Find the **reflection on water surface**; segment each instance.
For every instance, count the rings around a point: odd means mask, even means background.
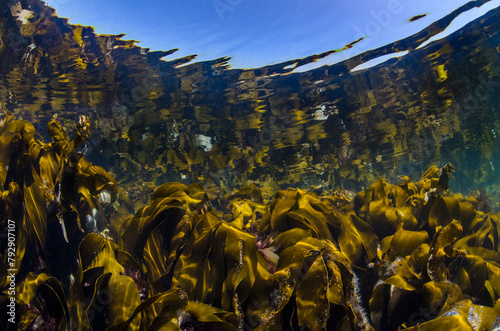
[[[473,311],[492,330],[499,312],[498,213],[499,167],[500,25],[498,7],[448,37],[417,47],[446,28],[453,18],[480,2],[471,2],[415,35],[328,66],[302,72],[293,71],[341,49],[260,68],[230,69],[227,58],[193,63],[194,57],[175,58],[175,50],[151,52],[117,36],[95,34],[90,27],[71,25],[37,0],[0,4],[0,108],[5,111],[0,120],[1,229],[5,234],[11,221],[16,224],[18,291],[17,303],[24,327],[69,328],[72,323],[88,330],[116,325],[114,330],[165,325],[172,329],[230,329],[315,328],[398,330],[428,321],[429,330],[452,324],[459,328],[477,322],[466,314]],[[364,70],[358,66],[392,53],[401,55]],[[7,289],[7,264],[0,266],[0,285]],[[113,293],[108,301],[99,295]]]
[[[225,58],[191,64],[192,57],[175,59],[175,50],[151,52],[117,36],[95,35],[90,27],[69,25],[66,20],[51,15],[50,9],[32,6],[34,16],[25,22],[5,17],[2,50],[1,106],[17,115],[36,122],[40,132],[55,112],[69,128],[80,114],[89,115],[93,129],[91,139],[83,148],[88,159],[111,170],[123,181],[163,183],[167,180],[211,183],[229,188],[248,183],[274,182],[281,187],[319,185],[359,189],[383,175],[393,181],[403,173],[417,176],[431,165],[452,162],[456,165],[458,179],[452,186],[456,191],[488,186],[498,176],[497,157],[498,103],[495,97],[499,92],[498,69],[498,10],[494,10],[448,37],[416,50],[419,45],[445,28],[461,11],[470,8],[469,4],[413,36],[333,65],[295,74],[293,68],[326,56],[331,52],[256,69],[230,69]],[[382,55],[409,50],[407,55],[389,60],[370,69],[350,71],[360,64]]]

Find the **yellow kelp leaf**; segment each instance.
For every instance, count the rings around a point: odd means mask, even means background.
[[[133,279],[127,276],[113,272],[103,274],[97,278],[93,295],[91,300],[86,310],[88,320],[93,329],[100,329],[127,321],[134,311],[141,303],[137,288]],[[138,330],[141,322],[141,318],[134,318],[129,326],[129,330]]]
[[[385,282],[386,283],[405,290],[408,291],[416,291],[415,287],[408,283],[409,282],[400,275],[396,274],[388,278]]]
[[[213,213],[209,212],[197,218],[197,223],[181,252],[178,252],[178,257],[174,267],[172,282],[172,286],[177,286],[186,291],[190,298],[221,307],[226,310],[240,314],[243,304],[253,290],[253,286],[257,282],[262,290],[269,273],[265,259],[257,250],[255,246],[255,236],[240,230],[224,222],[215,222]]]
[[[479,217],[478,216],[474,207],[472,204],[466,201],[459,201],[459,208],[460,220],[464,230],[464,233],[469,233],[471,226],[475,221],[475,219]]]
[[[354,199],[354,209],[357,214],[363,214],[363,218],[365,215],[366,212],[367,214],[370,202],[374,200],[373,194],[372,193],[375,185],[380,185],[380,182],[373,182],[365,191],[359,192],[357,193]]]
[[[376,256],[378,239],[373,230],[372,227],[355,215],[351,214],[350,217],[340,217],[340,234],[338,240],[340,249],[349,259],[355,265],[360,259],[364,252],[366,252],[366,260],[370,261]]]
[[[122,274],[124,270],[123,266],[119,264],[116,258],[116,253],[117,249],[116,244],[108,240],[101,237],[104,242],[104,247],[93,255],[87,269],[98,267],[104,267],[104,272],[108,272],[113,273]],[[100,236],[96,234],[89,234],[94,235]],[[84,248],[87,250],[89,249],[86,247]]]
[[[481,217],[481,221],[476,223],[473,228],[473,232],[466,236],[465,236],[456,242],[455,247],[466,250],[471,254],[479,255],[487,260],[500,261],[499,240],[499,225],[491,215],[487,216]]]
[[[436,166],[431,166],[421,177],[419,183],[422,188],[427,191],[431,189],[432,188],[436,188],[439,181],[440,169]]]
[[[125,268],[133,269],[137,269],[138,270],[142,269],[140,264],[127,252],[120,250],[116,250],[115,253],[115,257],[117,262]]]
[[[47,198],[47,202],[51,202],[55,199],[56,189],[56,184],[60,182],[61,178],[61,173],[65,161],[62,156],[62,153],[58,153],[54,148],[48,146],[44,146],[44,151],[40,154],[40,158],[38,159],[39,169],[39,174],[42,180],[47,193],[51,196]]]
[[[262,194],[260,190],[255,184],[250,184],[252,185],[244,186],[240,187],[237,193],[233,193],[230,198],[234,198],[247,199],[257,203],[262,203],[263,199]]]
[[[91,165],[89,162],[88,167],[82,167],[81,171],[90,177],[90,183],[92,183],[88,187],[92,195],[94,196],[98,195],[101,191],[105,190],[111,192],[112,196],[111,203],[115,201],[118,189],[117,183],[115,179],[106,171],[102,167]],[[80,164],[87,161],[80,159]]]
[[[364,192],[367,192],[368,198],[370,201],[379,200],[385,198],[391,190],[392,186],[391,184],[387,183],[385,179],[380,179],[376,181]]]
[[[275,278],[277,280],[284,277],[292,278],[295,283],[295,277],[299,277],[300,273],[304,270],[300,268],[302,267],[304,258],[308,252],[313,251],[318,251],[322,248],[321,241],[315,238],[308,237],[298,242],[294,245],[283,250],[279,255],[280,256],[275,274],[273,274],[271,278]],[[319,248],[317,244],[320,244]]]
[[[398,209],[394,207],[391,200],[387,198],[381,199],[370,202],[367,215],[365,219],[370,226],[374,229],[376,234],[380,237],[384,237],[392,234],[399,229],[403,225],[400,221],[400,216],[398,216]]]
[[[498,307],[491,308],[491,307],[473,304],[471,300],[462,300],[454,305],[448,310],[440,315],[436,320],[440,320],[447,317],[443,316],[461,316],[466,320],[471,329],[476,330],[495,330],[498,326],[498,320],[500,313]],[[450,328],[446,328],[447,331]]]
[[[76,129],[77,133],[74,139],[70,141],[65,131],[57,119],[57,114],[55,114],[51,120],[47,125],[47,129],[50,136],[53,141],[53,145],[57,146],[57,150],[66,156],[75,150],[80,144],[84,142],[88,139],[90,126],[89,118],[80,114],[79,120],[76,124]]]
[[[453,219],[458,219],[460,215],[459,214],[459,208],[458,199],[451,197],[445,197],[438,195],[433,200],[429,199],[429,203],[433,202],[432,203],[429,213],[429,224],[433,229],[437,226],[445,226],[449,224]]]
[[[269,303],[260,304],[260,311],[256,311],[258,313],[262,312],[262,316],[259,319],[258,316],[252,316],[252,320],[259,323],[257,330],[270,330],[278,328],[284,323],[288,323],[289,321],[282,320],[283,311],[289,302],[293,295],[298,281],[300,281],[300,270],[306,270],[306,268],[302,268],[302,264],[304,255],[307,251],[301,251],[297,256],[293,264],[286,264],[284,268],[280,269],[279,264],[276,272],[269,278],[269,287],[273,289],[269,299]],[[289,250],[294,250],[294,247],[286,249]],[[291,308],[295,310],[295,307]]]
[[[47,129],[48,133],[52,139],[54,144],[58,146],[62,153],[66,147],[69,143],[69,139],[66,133],[59,122],[57,120],[57,115],[55,115],[49,122],[47,125]]]
[[[486,266],[488,275],[488,279],[491,285],[491,286],[495,292],[495,296],[492,300],[498,300],[499,297],[500,299],[500,267],[498,264],[488,263],[487,261]]]
[[[147,271],[147,275],[149,283],[154,287],[155,282],[159,280],[162,276],[167,274],[167,264],[166,252],[163,246],[164,245],[163,238],[158,231],[152,231],[149,237],[146,242],[143,253],[144,260],[144,264]],[[153,291],[154,294],[158,293],[158,291]],[[162,289],[155,289],[160,291]]]
[[[241,246],[241,242],[235,238],[235,242],[231,242],[231,250],[235,255],[229,257],[225,255],[228,242],[227,236],[234,228],[226,223],[218,221],[212,231],[212,242],[209,255],[206,260],[200,262],[204,264],[206,272],[206,282],[198,282],[192,298],[199,298],[202,302],[216,306],[229,311],[237,311],[239,307],[233,291],[233,279],[229,280],[229,269],[234,268],[241,271],[240,265],[244,252],[240,250]],[[232,310],[233,298],[238,305]],[[225,287],[229,283],[231,284],[226,292]]]
[[[499,297],[498,291],[499,287],[498,282],[500,273],[498,263],[496,262],[489,262],[476,255],[467,255],[462,263],[462,265],[469,276],[472,288],[472,292],[470,294],[487,302],[495,302]]]
[[[174,267],[172,282],[172,287],[178,286],[185,291],[189,297],[195,300],[199,300],[203,302],[208,293],[212,289],[210,280],[212,275],[211,265],[209,261],[214,238],[213,239],[214,232],[219,225],[214,228],[198,232],[195,228],[186,243]],[[199,222],[204,223],[203,220]]]
[[[305,218],[313,227],[319,231],[319,238],[327,239],[333,241],[329,230],[326,223],[326,215],[332,212],[324,203],[319,200],[315,194],[298,189],[297,190],[297,207],[294,211],[301,210],[301,216]]]
[[[300,307],[305,306],[305,302],[313,300],[311,296],[306,296],[306,292],[314,295],[324,308],[318,314],[322,316],[320,324],[325,323],[324,318],[328,319],[329,302],[343,306],[347,308],[344,313],[354,317],[353,323],[361,322],[363,318],[358,314],[360,310],[353,306],[358,303],[348,302],[350,298],[357,295],[354,293],[353,276],[349,268],[349,262],[337,248],[329,241],[308,237],[285,249],[281,252],[276,272],[269,279],[269,287],[274,289],[271,294],[270,306],[265,310],[259,330],[273,329],[281,325],[288,325],[289,321],[285,320],[290,312],[290,309],[283,310],[291,301],[294,291],[298,291],[298,287],[302,288],[301,293],[305,296]],[[316,317],[308,321],[303,314],[303,323],[311,325],[318,321]],[[298,292],[296,292],[296,299],[295,303],[298,315]],[[326,271],[322,277],[318,270]],[[334,320],[342,318],[338,313]],[[310,271],[314,276],[306,276]]]
[[[17,299],[16,301],[21,304],[25,304],[27,309],[21,309],[19,315],[15,317],[18,322],[18,328],[23,330],[33,327],[34,318],[37,317],[40,328],[47,327],[48,329],[50,322],[54,324],[61,330],[66,329],[70,319],[67,304],[62,286],[57,279],[46,274],[42,274],[36,275],[30,272],[26,278],[18,288]],[[29,313],[34,311],[35,314]]]
[[[457,331],[472,331],[474,330],[470,325],[465,317],[461,315],[452,315],[434,319],[430,321],[422,323],[418,326],[403,329],[402,331],[434,331],[438,330]]]
[[[387,285],[385,284],[381,284],[374,287],[371,293],[369,301],[369,309],[373,326],[377,329],[380,329],[381,320],[385,312],[385,305],[384,303],[385,299],[384,295],[385,289]]]
[[[71,303],[72,309],[72,319],[81,325],[108,326],[125,321],[140,303],[140,297],[138,289],[133,279],[125,274],[124,267],[116,261],[117,245],[96,234],[89,234],[82,241],[79,248],[80,258],[79,271],[75,283],[72,287]],[[133,322],[135,329],[140,324],[140,318]],[[86,302],[90,298],[90,304],[81,306],[81,301]]]
[[[375,286],[371,294],[369,304],[369,311],[373,327],[377,330],[384,330],[388,329],[392,326],[399,325],[412,318],[418,310],[418,306],[412,303],[418,302],[418,291],[411,289],[413,288],[400,277],[391,277],[389,282],[397,284],[383,283]]]
[[[391,262],[384,260],[380,267],[382,267],[379,273],[378,282],[383,282],[397,287],[403,289],[407,291],[415,291],[415,286],[419,283],[417,279],[411,269],[409,264],[406,259],[399,258]]]
[[[348,279],[343,279],[344,275],[339,267],[332,259],[327,259],[326,264],[328,269],[329,275],[328,283],[329,282],[327,293],[326,293],[328,301],[331,303],[342,306],[346,305],[345,295],[344,290],[344,285]]]
[[[308,229],[294,228],[281,233],[276,236],[273,241],[273,244],[279,247],[280,252],[281,251],[296,244],[298,242],[306,238],[307,237],[311,237],[311,230]]]
[[[234,226],[240,229],[246,228],[246,224],[251,220],[253,215],[253,211],[250,205],[244,201],[238,199],[234,199],[229,206],[231,209],[232,215],[234,220],[230,223]]]
[[[437,315],[435,314],[447,311],[451,306],[460,301],[463,300],[463,296],[462,292],[460,288],[457,284],[449,282],[438,282],[430,281],[423,285],[422,289],[423,293],[423,305],[428,311],[427,315]]]
[[[172,236],[167,254],[166,269],[166,273],[170,273],[175,261],[176,261],[179,254],[180,254],[186,243],[189,240],[191,231],[193,230],[193,226],[198,225],[197,223],[193,224],[197,217],[202,217],[199,215],[194,215],[192,216],[184,215],[179,222],[176,227],[172,235]],[[205,217],[216,218],[211,212],[203,215]],[[202,232],[202,229],[198,229],[197,231]],[[161,238],[162,242],[165,239]],[[215,222],[219,221],[216,219]]]
[[[351,228],[351,227],[344,222],[341,223],[340,235],[338,239],[340,249],[351,262],[352,264],[356,264],[361,257],[363,252],[363,243],[362,241]]]
[[[418,186],[422,188],[420,194],[423,195],[428,192],[432,193],[434,196],[441,193],[448,188],[448,183],[451,176],[455,168],[449,161],[447,164],[440,169],[435,166],[431,166],[422,176]]]
[[[326,223],[326,217],[323,213],[316,210],[317,204],[323,204],[311,194],[304,194],[304,192],[299,190],[288,190],[286,191],[279,191],[272,203],[269,211],[264,216],[260,224],[261,232],[269,233],[272,232],[283,232],[289,229],[298,227],[304,229],[309,229],[315,237],[326,237],[332,239]],[[316,206],[312,207],[311,202]]]
[[[418,189],[416,184],[411,180],[411,178],[405,175],[398,176],[403,180],[403,182],[396,185],[403,189],[404,192],[409,195],[413,195],[418,193]]]
[[[147,207],[140,209],[129,223],[121,237],[119,245],[124,250],[132,253],[141,260],[143,253],[143,249],[150,234],[156,227],[160,226],[169,240],[169,237],[186,211],[178,205],[182,203],[182,201],[173,197],[155,199],[152,204]]]
[[[408,231],[401,228],[394,235],[391,241],[390,246],[391,256],[396,257],[400,256],[404,257],[411,254],[418,246],[429,241],[429,234],[425,231]]]
[[[414,313],[415,307],[409,307],[406,303],[415,302],[418,298],[419,286],[422,282],[415,276],[406,260],[399,258],[392,262],[382,260],[380,265],[374,265],[373,276],[377,277],[373,290],[370,295],[369,306],[369,310],[375,329],[383,329],[390,325],[398,325],[406,320]],[[358,286],[363,287],[363,283]]]
[[[333,241],[333,238],[328,228],[326,221],[326,217],[323,215],[316,215],[309,210],[305,208],[301,209],[295,209],[288,212],[287,215],[292,219],[297,221],[297,225],[303,228],[308,229],[313,233],[313,237],[320,239],[327,239]]]
[[[390,192],[388,193],[388,197],[392,199],[394,207],[399,208],[405,204],[410,196],[410,193],[407,191],[408,183],[404,184],[394,185],[391,188]]]
[[[397,200],[394,196],[398,191],[402,201],[404,194],[399,187],[396,187],[386,182],[385,179],[380,179],[375,182],[364,191],[357,194],[354,200],[354,210],[357,216],[361,217],[365,221],[373,228],[379,237],[385,237],[394,233],[401,225],[400,217],[397,212],[398,210],[395,205]]]
[[[125,270],[125,274],[134,279],[138,289],[141,301],[146,299],[146,298],[155,294],[156,293],[146,286],[149,284],[155,284],[150,278],[146,278],[149,274],[149,270],[145,267],[145,263],[141,265],[139,262],[134,259],[132,255],[127,252],[120,250],[115,250],[115,256],[116,260]]]
[[[47,211],[44,188],[44,185],[37,171],[38,166],[36,161],[42,151],[37,145],[32,144],[29,151],[30,159],[27,174],[25,174],[24,189],[24,198],[26,213],[27,236],[29,241],[33,244],[35,244],[35,240],[37,240],[43,252],[45,251],[47,226]]]
[[[136,308],[130,317],[125,321],[108,328],[107,331],[128,331],[131,323],[137,315],[143,313],[153,305],[159,305],[161,308],[160,312],[154,316],[151,325],[146,326],[152,330],[157,330],[163,325],[175,318],[177,318],[178,311],[184,309],[187,305],[188,299],[186,294],[181,289],[172,289],[168,291],[149,298],[136,307]]]
[[[17,221],[19,221],[20,217],[22,213],[22,205],[20,202],[23,198],[23,193],[19,185],[15,182],[10,182],[6,190],[0,190],[0,210],[5,218]]]
[[[237,315],[206,304],[189,301],[184,311],[189,315],[189,320],[183,321],[181,328],[185,329],[186,327],[191,326],[196,330],[209,329],[213,328],[218,330],[229,331],[237,330],[240,325],[240,320]]]
[[[461,271],[458,275],[460,278],[456,279],[466,285],[470,284],[470,291],[467,287],[461,288],[465,295],[466,294],[472,297],[479,298],[484,302],[492,302],[495,300],[491,296],[491,294],[485,286],[488,278],[487,262],[480,257],[475,255],[467,255],[464,257],[460,257],[451,263],[449,269],[451,270],[455,270],[455,268],[463,268],[465,272]]]
[[[81,242],[79,246],[79,268],[83,271],[89,268],[95,256],[101,252],[106,246],[106,240],[97,234],[87,234]]]
[[[189,193],[189,188],[185,185],[181,183],[175,182],[170,182],[163,184],[157,188],[156,189],[151,199],[152,201],[159,198],[164,198],[168,197],[177,192],[180,192]]]
[[[27,219],[24,215],[23,194],[22,190],[16,182],[10,182],[8,186],[8,190],[4,191],[0,194],[0,214],[3,214],[4,219],[5,231],[14,221],[16,232],[14,233],[7,231],[5,233],[5,238],[3,242],[5,245],[5,251],[0,253],[6,269],[11,269],[20,270],[25,254],[27,243],[26,237],[30,231],[29,227],[26,225]],[[10,281],[5,273],[4,277],[0,276],[0,289],[7,285]],[[13,248],[9,242],[8,238],[14,235],[15,239],[15,257],[11,255],[14,253]]]
[[[20,155],[27,152],[30,144],[32,142],[35,132],[34,126],[29,122],[21,120],[17,120],[13,121],[10,121],[0,127],[0,187],[4,187],[5,182],[7,175],[7,171],[9,167],[15,164],[18,160],[10,160],[14,152],[19,151]]]
[[[205,191],[202,185],[198,183],[193,183],[188,186],[188,194],[192,199],[201,201],[205,200],[206,196],[205,195]]]
[[[472,293],[472,288],[471,281],[467,272],[462,266],[459,266],[459,270],[455,272],[455,276],[453,280],[455,284],[459,286],[463,293]],[[454,263],[450,264],[450,269],[452,268],[453,264]]]
[[[410,203],[409,202],[398,208],[396,208],[396,213],[400,222],[405,229],[410,230],[417,230],[419,225],[418,221],[415,216],[415,215],[417,208]]]
[[[311,265],[307,270],[303,270],[303,276],[296,288],[296,294],[297,316],[299,327],[309,330],[323,330],[326,326],[329,315],[329,304],[326,295],[327,291],[325,291],[328,285],[328,272],[321,254],[319,251],[310,251],[304,258],[306,264]]]
[[[391,248],[392,238],[393,240],[394,235],[390,235],[392,236],[388,236],[382,239],[380,243],[380,252],[383,254],[388,253]],[[382,258],[381,255],[380,258]]]
[[[462,233],[462,228],[460,224],[457,220],[454,220],[443,228],[438,227],[430,246],[430,253],[428,263],[428,273],[431,279],[435,281],[443,281],[447,279],[447,272],[444,263],[445,256],[451,256],[445,249],[455,241]],[[453,254],[459,254],[455,250]]]
[[[411,267],[413,271],[415,274],[419,274],[423,272],[427,267],[427,263],[429,258],[430,246],[425,243],[420,245],[413,251],[408,259],[408,263]]]
[[[22,284],[17,285],[17,298],[20,303],[28,304],[35,296],[37,288],[42,284],[51,277],[45,273],[39,274],[29,273],[26,277]]]
[[[255,280],[260,278],[264,283],[269,276],[269,272],[264,273],[258,272],[267,269],[267,263],[264,258],[255,247],[255,236],[242,231],[226,224],[222,223],[216,235],[216,241],[219,240],[219,232],[223,227],[227,227],[228,231],[225,237],[224,254],[227,272],[227,276],[222,287],[222,298],[221,307],[226,310],[236,310],[232,303],[235,297],[241,303],[245,302],[254,289]]]
[[[324,248],[324,245],[321,240],[312,237],[308,237],[300,241],[293,246],[288,248],[284,250],[280,253],[280,258],[278,263],[277,270],[288,269],[293,269],[293,274],[297,275],[302,271],[299,269],[303,262],[303,260],[307,253],[312,250],[314,251],[318,251]]]
[[[260,223],[260,231],[265,233],[278,232],[284,232],[290,228],[287,223],[287,214],[290,210],[296,203],[297,195],[297,191],[289,189],[291,190],[280,190],[276,195],[269,208],[268,212],[264,216]]]

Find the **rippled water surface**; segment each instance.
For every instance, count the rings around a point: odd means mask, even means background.
[[[414,35],[327,66],[306,67],[333,54],[346,52],[364,39],[354,40],[343,48],[258,68],[240,69],[230,67],[228,57],[196,62],[195,56],[176,57],[176,50],[150,51],[119,35],[99,35],[90,27],[71,24],[39,0],[7,1],[0,2],[0,323],[6,323],[7,302],[14,302],[21,329],[74,330],[132,330],[164,327],[169,330],[268,330],[281,329],[389,330],[438,329],[442,328],[498,330],[500,311],[499,219],[500,193],[500,6],[441,39],[430,40],[447,28],[456,16],[489,1],[471,1]],[[17,295],[6,294],[11,283]],[[7,272],[15,269],[15,281]]]
[[[336,64],[296,73],[293,69],[326,56],[331,52],[255,69],[230,69],[225,58],[193,63],[190,57],[176,59],[174,51],[151,52],[117,36],[97,35],[88,27],[71,25],[64,19],[50,16],[50,9],[35,10],[37,16],[24,23],[3,17],[3,41],[1,51],[0,105],[17,116],[34,121],[40,132],[55,113],[70,126],[82,114],[91,117],[91,140],[84,147],[85,156],[94,163],[108,168],[124,183],[152,182],[158,184],[168,180],[188,182],[198,181],[229,187],[254,182],[268,185],[359,189],[383,175],[394,182],[399,175],[406,174],[416,179],[432,164],[441,166],[450,161],[456,166],[456,180],[451,184],[455,191],[482,188],[494,192],[498,189],[499,147],[497,135],[499,126],[498,96],[500,91],[498,9],[494,10],[447,37],[419,47],[425,41],[445,28],[450,21],[469,6],[456,11],[417,34],[381,48],[369,51]],[[353,70],[361,64],[383,55],[404,51],[409,53],[367,69]]]

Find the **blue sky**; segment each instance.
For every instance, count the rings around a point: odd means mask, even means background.
[[[168,58],[176,58],[187,55],[198,54],[197,60],[209,60],[224,56],[232,57],[230,64],[236,68],[252,68],[285,61],[340,48],[361,37],[367,38],[350,50],[332,55],[315,65],[308,65],[307,68],[324,64],[332,64],[360,52],[381,46],[415,33],[468,1],[462,0],[311,0],[146,0],[139,1],[121,0],[44,0],[48,5],[56,9],[59,16],[69,18],[69,23],[94,26],[97,33],[114,34],[126,33],[124,38],[140,41],[139,45],[154,50],[180,49]],[[410,17],[421,14],[428,15],[414,22],[409,22]],[[471,21],[471,16],[462,15],[457,21]],[[500,0],[492,0],[488,7],[499,6]]]

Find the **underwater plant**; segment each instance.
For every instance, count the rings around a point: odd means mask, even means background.
[[[155,189],[148,204],[126,217],[120,212],[128,202],[119,198],[118,184],[104,169],[91,165],[77,149],[89,134],[88,120],[81,116],[76,125],[76,136],[71,142],[55,117],[47,124],[51,143],[38,141],[33,125],[6,114],[7,119],[0,127],[0,176],[2,187],[0,206],[2,233],[6,233],[8,220],[16,221],[16,264],[9,266],[6,241],[1,242],[0,282],[2,319],[7,316],[9,269],[18,269],[15,277],[17,329],[22,330],[323,330],[494,330],[500,326],[499,214],[477,210],[471,199],[451,193],[447,186],[455,166],[449,163],[441,168],[431,167],[417,183],[402,175],[400,184],[394,185],[380,178],[349,201],[343,194],[325,192],[321,195],[301,189],[280,190],[270,198],[264,198],[257,185],[247,186],[224,196],[206,192],[201,184],[165,183]]]

